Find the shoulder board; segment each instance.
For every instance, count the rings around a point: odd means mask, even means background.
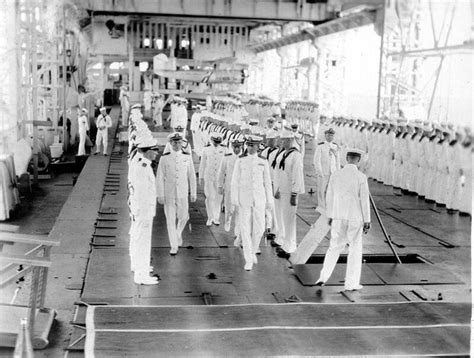
[[[226,145],[222,144],[219,145],[222,147],[226,147]]]
[[[449,143],[450,146],[454,146],[457,142],[457,140],[454,140]]]
[[[266,158],[260,155],[258,155],[259,158],[263,160],[266,160]]]
[[[165,152],[167,153],[163,153],[162,156],[170,155],[172,153],[170,152]]]
[[[326,142],[322,142],[318,143],[318,145],[321,145],[325,143]]]
[[[233,154],[231,153],[226,153],[225,156],[231,156]]]
[[[407,137],[408,133],[404,133],[402,137],[404,139]]]
[[[412,140],[415,139],[416,135],[417,137],[417,133],[416,133],[412,135],[411,138]]]
[[[182,151],[182,154],[186,155],[190,155],[190,153],[185,151]]]
[[[242,154],[238,157],[241,158],[248,156],[249,155],[245,153],[243,154]]]
[[[209,143],[204,147],[210,147],[210,143]]]
[[[142,167],[147,167],[147,164],[146,163],[142,163]]]

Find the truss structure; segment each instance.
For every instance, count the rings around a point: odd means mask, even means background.
[[[385,116],[394,117],[404,116],[415,117],[425,120],[439,120],[440,115],[439,111],[445,104],[441,103],[435,104],[440,88],[440,78],[446,68],[446,59],[459,55],[474,55],[474,43],[468,39],[468,34],[461,42],[458,37],[453,39],[453,33],[462,33],[461,28],[459,1],[442,2],[430,0],[388,0],[384,9],[384,21],[382,33],[382,49],[378,107],[377,112],[379,117]],[[444,109],[444,116],[443,120],[447,120],[448,109]],[[434,115],[435,106],[438,112]]]

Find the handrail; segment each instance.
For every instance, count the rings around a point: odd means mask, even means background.
[[[9,269],[17,265],[27,265],[24,269],[12,275],[1,282],[2,286],[17,279],[17,278],[26,274],[32,271],[32,278],[29,299],[28,328],[31,336],[33,338],[35,321],[37,309],[43,308],[46,292],[48,269],[51,266],[50,253],[52,246],[59,246],[59,241],[48,239],[48,235],[31,235],[0,231],[0,243],[13,243],[30,244],[36,246],[22,255],[20,254],[0,253],[0,263],[8,263],[0,269],[0,272],[4,273]],[[41,254],[42,252],[42,256],[35,256]]]
[[[22,234],[10,232],[0,232],[0,242],[22,243],[31,244],[41,244],[49,246],[59,246],[60,242],[56,240],[52,240],[48,239],[48,235],[38,235]]]

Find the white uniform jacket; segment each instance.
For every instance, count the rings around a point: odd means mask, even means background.
[[[216,180],[219,167],[222,160],[226,151],[225,147],[221,145],[216,146],[210,145],[203,149],[199,170],[199,178],[210,179]]]
[[[87,116],[83,115],[82,115],[78,117],[78,130],[79,134],[86,134],[86,130],[87,132],[89,129],[89,122]]]
[[[99,115],[97,118],[96,125],[98,130],[106,130],[112,126],[112,120],[110,116],[108,115],[102,116],[104,115],[100,114]]]
[[[195,197],[196,195],[196,180],[195,171],[191,154],[181,151],[172,151],[162,155],[159,162],[156,183],[157,197],[168,199],[178,199],[187,198],[188,194]]]
[[[237,159],[232,176],[231,187],[231,201],[233,205],[250,207],[267,204],[273,205],[274,203],[268,162],[255,154],[253,155],[244,155]]]
[[[305,192],[303,165],[303,155],[295,148],[293,148],[288,151],[281,152],[276,159],[276,171],[274,175],[274,191],[287,194],[294,193],[299,194]]]
[[[315,151],[313,162],[316,174],[322,176],[328,176],[340,168],[340,154],[339,145],[325,141],[318,144],[318,145]]]
[[[370,204],[368,183],[367,178],[364,174],[360,172],[354,164],[347,164],[345,167],[332,174],[330,178],[326,195],[326,207],[327,217],[332,219],[353,221],[360,222],[370,222]]]
[[[176,105],[171,108],[171,117],[170,124],[171,128],[176,128],[177,126],[181,126],[182,128],[186,128],[188,119],[187,115],[187,111],[184,105]]]
[[[218,179],[218,188],[224,188],[226,195],[231,192],[231,181],[233,172],[238,156],[233,153],[226,153],[222,161],[217,175]]]
[[[140,215],[154,217],[156,210],[156,178],[152,169],[150,160],[144,157],[141,153],[136,153],[136,160],[132,160],[131,163],[132,167],[130,171],[129,186],[130,184],[130,209],[132,214],[139,217]]]

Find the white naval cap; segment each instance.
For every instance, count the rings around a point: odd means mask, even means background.
[[[138,103],[130,107],[131,110],[136,109],[141,109],[142,105]]]
[[[279,137],[283,139],[288,138],[294,138],[294,132],[288,131],[290,130],[283,129],[281,132],[280,130]]]
[[[268,132],[267,130],[266,137],[267,139],[278,138],[280,135],[278,131],[274,130],[269,130]]]
[[[102,111],[106,111],[106,107],[102,106],[104,107],[102,107],[98,110]]]
[[[155,138],[154,138],[150,135],[146,135],[144,136],[137,136],[136,141],[137,147],[140,148],[150,148],[157,147],[157,142]]]
[[[86,108],[82,108],[81,111],[87,113],[88,113],[88,110]]]
[[[356,148],[348,148],[346,151],[346,155],[358,156],[361,157],[364,153],[364,151],[360,149]]]
[[[261,136],[253,135],[248,135],[246,138],[246,143],[249,144],[258,144],[262,142],[263,138]]]
[[[181,133],[179,132],[174,132],[167,136],[168,141],[178,141],[183,140],[183,137]]]

